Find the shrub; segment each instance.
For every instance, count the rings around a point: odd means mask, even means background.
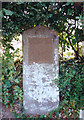
[[[68,117],[78,117],[79,110],[80,110],[82,106],[83,108],[83,102],[84,98],[83,91],[84,87],[83,83],[84,77],[83,73],[84,67],[83,61],[76,61],[75,59],[73,60],[68,60],[70,61],[60,63],[59,78],[59,80],[55,80],[55,81],[59,88],[60,96],[60,104],[58,109],[60,110],[61,114],[61,116],[65,118]]]
[[[13,53],[9,53],[9,50],[5,50],[3,51],[2,62],[2,101],[6,106],[7,107],[11,106],[12,107],[15,103],[16,105],[16,101],[18,101],[18,102],[23,100],[23,95],[22,80],[22,63],[21,61],[23,60],[20,60],[14,61],[15,53],[19,52],[17,50]]]

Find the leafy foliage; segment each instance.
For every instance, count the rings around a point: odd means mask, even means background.
[[[79,53],[78,43],[81,41],[83,41],[83,32],[82,27],[84,26],[80,23],[82,23],[83,15],[83,6],[82,2],[77,3],[73,2],[37,2],[33,4],[33,2],[8,2],[8,3],[3,2],[2,17],[2,22],[3,22],[2,26],[3,30],[3,34],[4,38],[2,40],[3,45],[7,45],[9,41],[12,41],[12,36],[13,38],[15,34],[17,34],[21,33],[25,30],[38,25],[44,25],[49,27],[52,29],[53,29],[57,30],[60,36],[60,44],[63,44],[63,51],[65,51],[65,46],[69,47],[70,46],[71,46],[75,53],[77,58],[80,58]],[[76,45],[77,43],[77,47]]]
[[[3,59],[2,66],[2,98],[3,102],[6,106],[7,107],[14,106],[12,105],[16,104],[16,100],[17,101],[19,102],[23,100],[23,95],[22,80],[22,62],[20,60],[15,62],[14,59],[15,55],[14,57],[14,52],[13,54],[11,53],[10,55],[9,51],[3,51],[3,56],[2,61]]]
[[[67,118],[67,117],[71,117],[73,118],[77,117],[78,114],[80,109],[83,107],[84,101],[84,92],[83,94],[84,84],[83,86],[84,76],[83,72],[84,66],[83,61],[78,61],[78,62],[74,59],[75,60],[71,60],[61,63],[60,66],[60,73],[59,80],[55,80],[56,84],[58,84],[60,95],[60,101],[59,110],[61,111],[62,117]]]
[[[81,3],[69,2],[40,2],[33,3],[31,2],[3,2],[2,17],[2,32],[3,36],[1,41],[4,48],[3,52],[2,61],[3,59],[2,66],[2,99],[4,103],[7,107],[11,106],[12,107],[11,111],[13,112],[16,105],[16,103],[22,103],[23,98],[22,79],[22,61],[14,61],[15,54],[17,51],[14,52],[14,53],[10,53],[10,49],[14,50],[13,46],[12,46],[11,42],[17,35],[22,34],[23,31],[30,28],[40,25],[48,26],[49,28],[57,30],[59,35],[59,43],[62,48],[63,48],[63,53],[66,49],[66,45],[69,49],[70,45],[74,51],[77,58],[81,58],[83,56],[80,56],[79,51],[79,42],[84,40],[83,39],[83,31],[82,29],[83,25],[81,24],[83,19],[83,5],[81,1]],[[58,117],[59,111],[60,111],[62,118],[73,117],[77,117],[78,112],[81,107],[83,104],[83,83],[83,77],[82,69],[84,69],[82,63],[78,63],[74,61],[72,63],[69,59],[69,61],[61,63],[60,66],[60,76],[59,81],[55,79],[56,85],[57,83],[59,88],[60,94],[60,99],[61,101],[59,107],[57,111],[52,110],[49,114],[50,115],[43,115],[39,117],[39,119],[41,118],[45,119],[46,117],[49,118],[54,118]],[[21,116],[15,114],[17,118],[22,116],[25,117],[24,113],[21,113]],[[32,116],[28,116],[31,117],[32,119]]]

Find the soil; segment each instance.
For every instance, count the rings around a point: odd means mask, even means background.
[[[15,118],[9,110],[10,109],[6,109],[5,105],[1,104],[3,105],[0,105],[0,112],[1,110],[0,120],[10,120],[7,118]]]

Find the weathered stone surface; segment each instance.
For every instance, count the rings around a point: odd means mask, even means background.
[[[24,92],[23,103],[25,109],[25,113],[34,115],[37,114],[41,114],[39,115],[45,114],[58,107],[59,101],[59,93],[58,88],[54,82],[53,81],[56,76],[56,78],[58,77],[59,67],[58,47],[59,41],[57,32],[49,29],[49,28],[42,26],[38,26],[34,28],[23,32],[23,88]]]
[[[54,55],[53,50],[53,40],[52,42],[51,38],[47,37],[48,38],[42,38],[42,37],[38,39],[39,38],[36,37],[32,38],[28,38],[29,42],[28,53],[29,56],[28,57],[29,64],[32,64],[33,62],[38,63],[54,63],[54,62],[53,55],[54,57],[53,53]],[[50,53],[52,54],[49,54]]]
[[[79,114],[79,118],[82,120],[84,120],[84,110],[80,110]]]

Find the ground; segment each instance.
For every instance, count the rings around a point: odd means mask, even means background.
[[[0,120],[7,120],[3,118],[15,118],[9,110],[10,109],[6,109],[5,107],[6,106],[2,104],[0,107],[1,112],[2,110],[1,117],[2,119]]]

